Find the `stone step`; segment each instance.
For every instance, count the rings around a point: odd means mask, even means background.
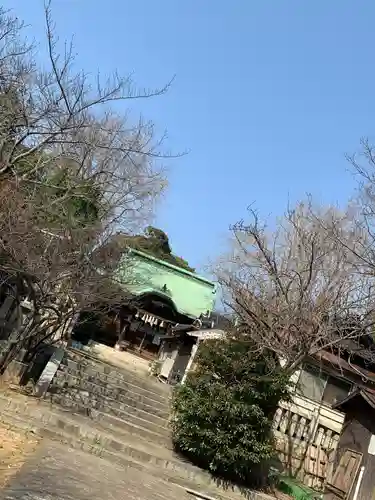
[[[41,425],[38,419],[30,411],[29,406],[27,418],[25,413],[17,417],[12,413],[6,410],[1,412],[0,420],[10,420],[19,427],[22,427],[32,433],[44,436],[70,436],[80,440],[84,440],[87,446],[95,446],[102,450],[104,449],[110,452],[120,454],[137,461],[141,463],[152,463],[156,465],[178,469],[181,465],[177,456],[174,456],[173,450],[160,449],[146,442],[135,441],[136,436],[129,434],[123,434],[119,439],[117,433],[111,433],[98,426],[92,427],[88,426],[86,419],[76,415],[72,415],[68,417],[65,415],[52,414],[48,420],[48,425]],[[188,461],[185,466],[195,468]]]
[[[131,406],[122,402],[106,396],[104,395],[97,395],[79,387],[69,386],[71,387],[59,387],[55,386],[50,389],[49,394],[54,395],[64,395],[76,402],[82,403],[86,407],[111,414],[123,419],[123,414],[141,418],[142,419],[153,425],[168,429],[169,427],[169,417],[161,417],[155,414],[151,407],[151,411],[146,411],[135,405]]]
[[[55,441],[68,446],[73,450],[81,450],[106,460],[113,464],[120,465],[126,473],[137,470],[167,483],[179,486],[184,490],[194,494],[191,498],[207,498],[210,500],[228,500],[228,496],[222,491],[214,484],[204,477],[203,482],[200,474],[195,474],[190,471],[186,472],[177,467],[172,462],[159,459],[148,454],[141,453],[137,450],[123,448],[121,443],[116,451],[117,446],[115,441],[112,441],[109,446],[98,445],[98,437],[91,439],[88,436],[84,437],[73,435],[68,431],[64,431],[60,426],[55,428],[50,426],[41,429],[36,421],[15,416],[6,412],[1,414],[0,421],[17,429],[21,432],[32,433],[37,436]],[[241,497],[237,500],[243,500]]]
[[[110,415],[115,416],[120,420],[143,428],[163,436],[168,437],[170,436],[170,431],[168,427],[158,425],[155,423],[128,412],[119,410],[118,408],[106,407],[104,412],[102,406],[98,404],[99,408],[92,407],[90,402],[83,401],[77,396],[71,393],[67,394],[56,394],[47,394],[47,400],[52,402],[79,414],[89,416],[95,420],[95,410]]]
[[[130,392],[140,398],[147,398],[150,405],[155,403],[159,405],[160,408],[164,408],[168,412],[169,404],[170,394],[162,394],[147,390],[139,385],[137,380],[125,382],[117,379],[114,379],[100,372],[96,372],[94,366],[87,371],[80,371],[68,365],[60,365],[57,376],[62,377],[61,373],[65,373],[67,376],[70,375],[76,379],[80,386],[85,383],[93,383],[100,386],[111,388],[121,394],[128,394]]]
[[[122,436],[126,438],[129,435],[135,436],[138,440],[163,447],[167,449],[173,449],[173,447],[170,435],[166,436],[149,430],[141,426],[130,423],[111,415],[94,410],[91,413],[91,417],[98,426],[114,433],[118,436]]]
[[[58,371],[48,391],[54,393],[61,391],[65,391],[79,389],[89,392],[94,398],[108,398],[120,403],[148,412],[164,419],[168,419],[170,414],[168,405],[154,400],[137,392],[131,388],[125,390],[121,387],[114,386],[95,383],[68,372]]]
[[[107,426],[105,420],[101,426],[83,416],[68,414],[52,408],[47,403],[30,398],[20,397],[16,394],[13,399],[0,397],[0,420],[18,426],[26,431],[65,443],[74,449],[81,449],[123,466],[143,470],[162,480],[176,484],[185,488],[209,495],[214,495],[222,500],[227,499],[243,500],[243,495],[252,500],[269,500],[271,497],[253,492],[228,485],[225,491],[217,486],[218,482],[207,472],[182,459],[171,451],[152,443],[139,440],[137,435],[124,432],[119,436],[117,425],[113,430]]]
[[[14,412],[2,411],[0,417],[0,421],[9,423],[18,428],[42,437],[51,439],[67,445],[74,449],[79,449],[115,463],[125,468],[138,469],[166,481],[190,489],[197,491],[206,495],[214,495],[222,500],[228,498],[226,494],[216,486],[215,481],[210,474],[181,459],[171,451],[144,444],[143,446],[134,440],[134,436],[128,436],[129,442],[118,438],[117,436],[94,427],[86,426],[86,419],[77,416],[73,417],[51,412],[43,425],[39,417],[41,408],[34,413],[33,408],[28,406],[26,412],[22,411],[19,415],[15,417]]]
[[[131,368],[127,369],[126,365],[120,366],[111,364],[109,361],[98,358],[93,355],[86,352],[70,348],[65,351],[65,359],[75,362],[83,367],[95,366],[96,369],[115,378],[117,377],[121,379],[128,380],[130,379],[137,380],[147,387],[154,388],[156,392],[169,393],[170,391],[170,386],[160,383],[157,378],[148,373],[140,372],[134,372]]]
[[[97,376],[101,379],[112,383],[115,385],[130,384],[137,386],[141,389],[153,394],[160,399],[164,399],[169,397],[171,393],[171,387],[156,380],[155,377],[150,376],[146,377],[142,376],[138,376],[131,372],[127,372],[114,368],[99,360],[87,360],[81,356],[80,360],[70,359],[69,357],[65,357],[62,362],[62,366],[66,366],[72,370],[90,376]]]

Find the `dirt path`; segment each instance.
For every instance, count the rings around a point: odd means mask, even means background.
[[[6,426],[0,423],[0,488],[3,488],[20,469],[34,452],[38,443],[38,441],[33,437],[29,437],[22,433],[11,430]]]

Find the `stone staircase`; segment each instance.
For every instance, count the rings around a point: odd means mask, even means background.
[[[130,434],[144,441],[171,448],[171,443],[169,425],[169,402],[171,394],[171,387],[161,383],[149,376],[141,375],[119,368],[98,360],[84,353],[72,349],[67,351],[49,388],[46,399],[78,414],[88,416],[98,424],[119,434]]]
[[[68,349],[52,381],[44,399],[29,397],[18,393],[0,396],[0,421],[10,423],[26,431],[64,443],[74,449],[80,449],[119,465],[130,472],[135,469],[150,475],[162,481],[180,486],[186,491],[193,490],[216,499],[243,499],[244,493],[247,499],[265,499],[269,496],[230,486],[224,490],[211,475],[178,456],[173,450],[169,425],[171,387],[160,383],[144,371],[139,373],[112,365],[78,350]]]

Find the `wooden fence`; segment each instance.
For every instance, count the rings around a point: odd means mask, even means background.
[[[291,403],[281,403],[275,415],[274,424],[274,432],[278,456],[287,472],[301,481],[308,486],[318,490],[322,490],[326,481],[330,478],[332,474],[335,455],[344,420],[344,414],[328,407],[303,397],[295,396]]]

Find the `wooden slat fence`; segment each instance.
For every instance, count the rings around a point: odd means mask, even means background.
[[[345,416],[341,413],[302,397],[295,396],[292,403],[281,403],[275,415],[274,422],[274,433],[278,457],[287,472],[308,486],[318,490],[322,490],[326,482],[332,475],[335,455]]]

